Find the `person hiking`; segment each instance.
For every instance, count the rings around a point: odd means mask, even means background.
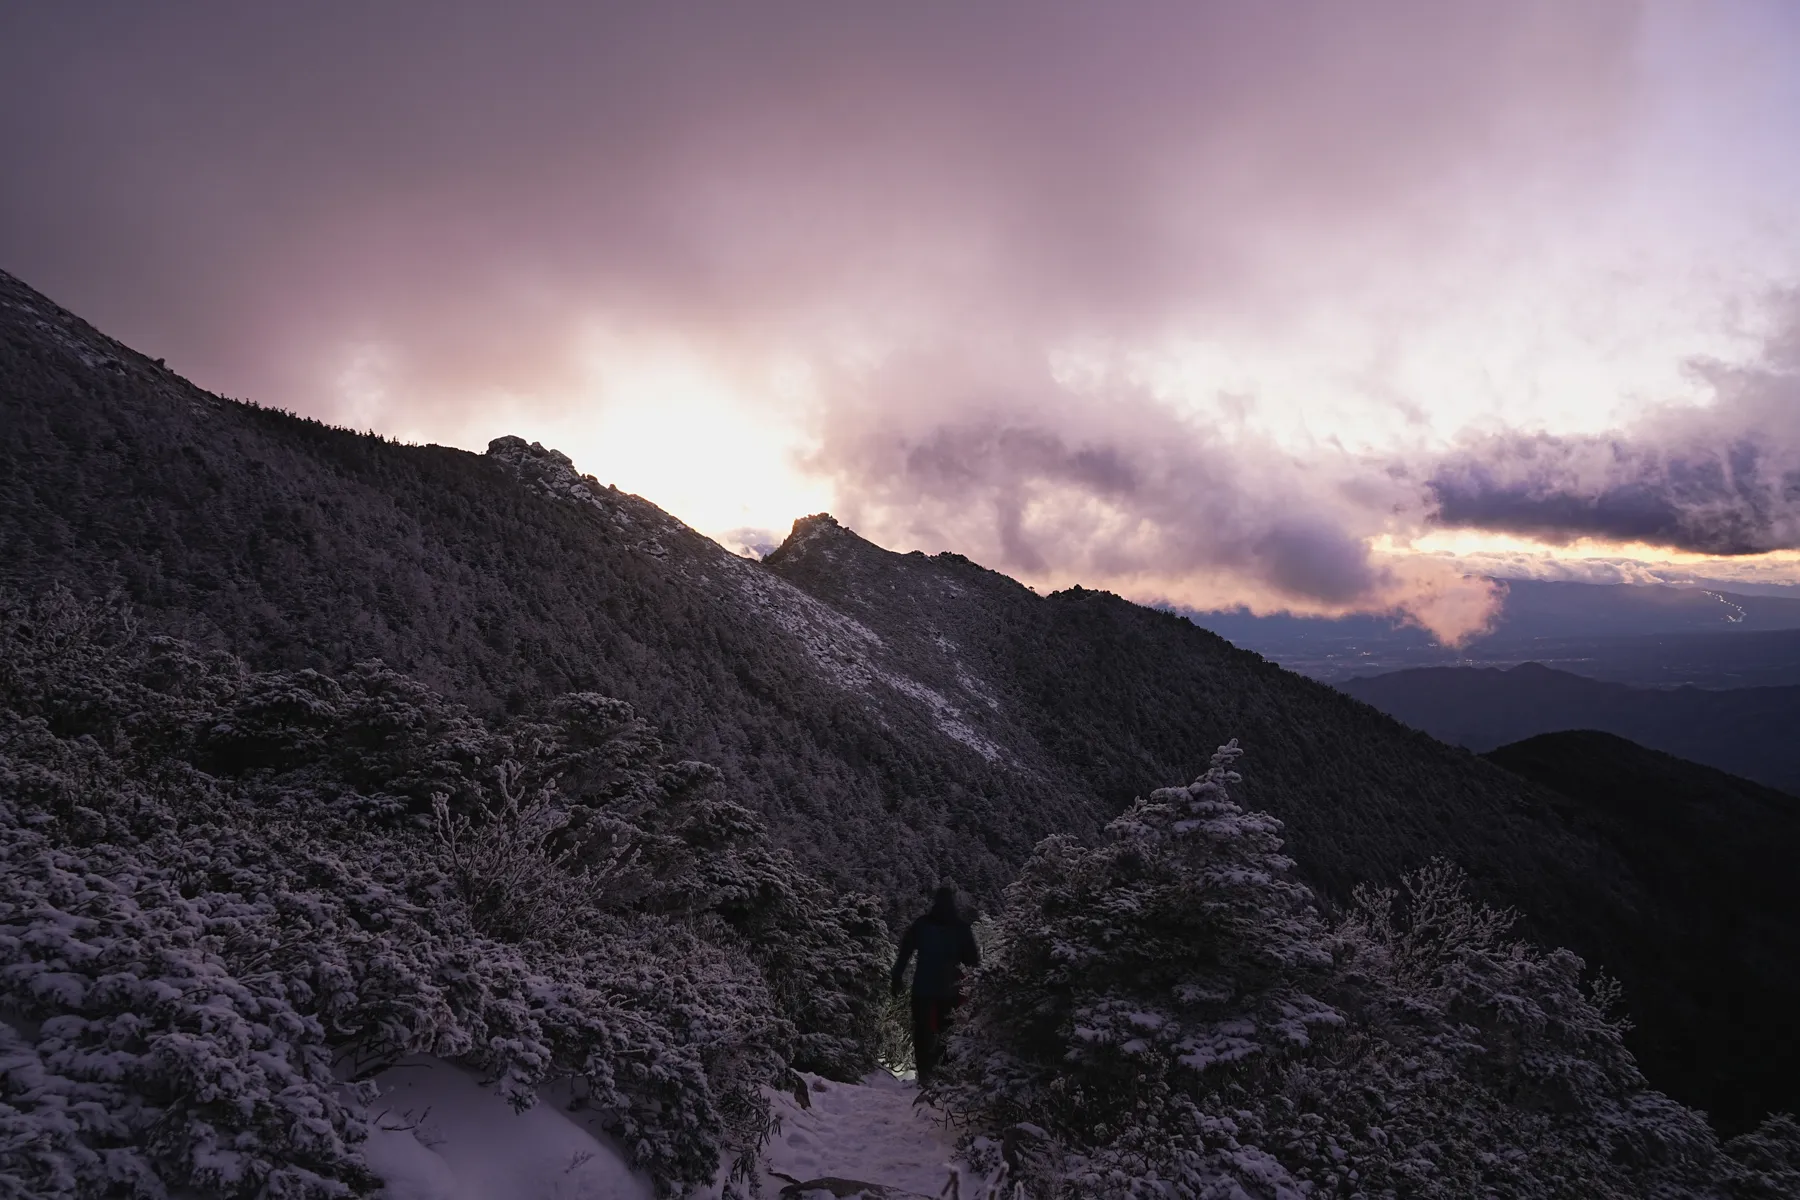
[[[891,992],[897,998],[904,990],[904,974],[911,958],[918,956],[911,987],[912,1035],[917,1075],[921,1087],[926,1086],[940,1058],[941,1042],[951,1010],[960,1003],[959,980],[962,966],[979,965],[979,953],[970,924],[957,909],[954,887],[940,886],[934,892],[930,910],[911,924],[902,938],[891,978]]]

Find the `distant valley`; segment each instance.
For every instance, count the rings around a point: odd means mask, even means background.
[[[1800,795],[1800,686],[1708,690],[1689,686],[1670,689],[1644,688],[1594,680],[1532,662],[1512,668],[1421,668],[1338,682],[1341,690],[1441,740],[1480,752],[1541,734],[1567,730],[1597,730]]]

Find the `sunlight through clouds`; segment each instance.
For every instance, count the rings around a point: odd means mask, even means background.
[[[571,404],[559,420],[525,436],[565,450],[585,472],[652,500],[701,531],[716,536],[745,528],[783,534],[796,516],[824,509],[831,498],[827,488],[802,470],[798,460],[811,449],[805,414],[817,401],[804,365],[793,361],[735,361],[679,337],[594,328],[583,335],[578,353],[586,385],[581,404]],[[529,412],[519,411],[517,420],[529,423]]]
[[[1800,338],[1792,297],[1800,278],[1800,16],[1768,0],[1526,0],[1495,6],[1404,0],[1315,7],[1299,22],[1261,6],[1167,3],[1046,9],[1017,0],[933,10],[781,4],[700,14],[664,6],[535,7],[530,22],[477,10],[448,25],[415,0],[397,0],[350,22],[306,20],[279,5],[240,9],[230,23],[124,10],[105,22],[41,20],[30,56],[0,48],[0,70],[43,111],[0,207],[18,271],[210,388],[392,436],[479,449],[503,433],[538,440],[710,534],[766,545],[801,515],[828,509],[887,546],[963,552],[999,569],[1146,596],[1211,594],[1296,611],[1384,611],[1460,629],[1482,602],[1423,540],[1460,528],[1549,546],[1609,535],[1670,547],[1786,552],[1800,536],[1786,472],[1800,470],[1800,429],[1783,339]],[[103,84],[159,103],[96,108],[83,91]]]

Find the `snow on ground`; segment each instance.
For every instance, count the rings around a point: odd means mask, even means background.
[[[909,678],[884,671],[877,671],[877,676],[890,686],[926,706],[939,730],[947,736],[968,746],[991,762],[1001,761],[1005,757],[1004,752],[999,746],[975,730],[964,721],[961,711],[939,692]]]
[[[386,1182],[382,1200],[652,1200],[655,1191],[648,1177],[630,1169],[612,1140],[567,1109],[567,1089],[549,1088],[537,1106],[518,1114],[493,1090],[463,1068],[430,1056],[414,1056],[377,1076],[380,1099],[370,1107],[372,1131],[362,1150],[370,1168]],[[857,1086],[806,1075],[808,1106],[794,1094],[772,1089],[767,1093],[782,1127],[765,1147],[761,1171],[762,1194],[772,1200],[796,1183],[821,1185],[785,1194],[807,1200],[936,1198],[943,1194],[956,1159],[954,1137],[924,1106],[915,1107],[916,1085],[877,1070]],[[961,1196],[976,1195],[965,1183]]]
[[[420,1055],[406,1060],[376,1077],[382,1096],[371,1108],[373,1130],[362,1151],[370,1167],[385,1181],[384,1200],[652,1200],[655,1191],[646,1175],[631,1171],[608,1138],[585,1127],[550,1095],[524,1113],[516,1113],[504,1099],[461,1067]]]
[[[937,1122],[928,1107],[913,1107],[918,1089],[884,1071],[873,1072],[859,1085],[849,1085],[805,1074],[811,1107],[803,1107],[795,1095],[771,1091],[772,1104],[782,1126],[764,1150],[764,1194],[777,1197],[790,1183],[829,1179],[861,1182],[885,1188],[887,1197],[939,1196],[948,1180],[955,1157],[954,1134]],[[805,1196],[833,1194],[821,1191],[800,1193]]]

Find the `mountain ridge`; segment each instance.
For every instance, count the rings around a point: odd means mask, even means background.
[[[1366,704],[1284,670],[1180,617],[1082,587],[1042,596],[957,554],[896,553],[871,544],[826,514],[807,518],[761,563],[735,555],[645,501],[582,474],[566,456],[514,437],[495,438],[487,453],[397,443],[206,393],[0,273],[0,416],[13,435],[0,444],[0,584],[32,595],[59,583],[85,596],[119,590],[150,626],[235,652],[257,669],[346,669],[376,658],[484,714],[512,713],[566,691],[596,691],[631,703],[675,753],[717,765],[732,792],[821,878],[882,894],[893,917],[946,876],[991,906],[1035,844],[1054,832],[1089,841],[1135,797],[1200,774],[1215,747],[1235,736],[1247,752],[1244,803],[1282,819],[1289,853],[1328,907],[1362,881],[1389,882],[1436,856],[1462,863],[1482,897],[1518,908],[1531,935],[1573,948],[1649,999],[1659,987],[1659,962],[1637,935],[1656,910],[1643,882],[1597,828],[1566,819],[1553,792],[1404,726]]]
[[[88,593],[116,585],[154,621],[240,651],[262,667],[340,666],[377,656],[485,712],[519,707],[530,695],[590,687],[635,703],[675,747],[724,767],[772,822],[825,869],[899,898],[951,874],[979,896],[993,897],[1032,843],[1052,831],[1089,836],[1134,794],[1198,773],[1212,747],[1236,734],[1257,754],[1258,733],[1233,717],[1220,673],[1364,720],[1332,698],[1183,621],[1085,591],[1045,598],[957,556],[891,555],[830,522],[832,550],[810,554],[809,524],[764,566],[739,558],[642,500],[583,478],[563,456],[502,437],[485,456],[441,447],[410,447],[209,395],[118,345],[9,278],[4,288],[11,426],[0,507],[6,577],[29,590],[55,578]],[[1154,751],[1091,737],[1055,717],[1089,685],[1028,663],[1026,696],[980,696],[901,607],[885,611],[821,569],[835,562],[871,581],[903,562],[911,578],[882,578],[884,594],[963,596],[964,643],[1014,627],[991,656],[1043,655],[1048,640],[1104,634],[1137,660],[1158,659],[1157,639],[1180,638],[1200,682],[1164,675],[1163,686],[1187,693],[1177,717],[1128,695],[1142,719],[1166,721]],[[1258,796],[1259,803],[1298,790],[1285,815],[1314,852],[1318,882],[1340,893],[1362,875],[1320,830],[1309,837],[1305,770]],[[1484,809],[1504,813],[1512,785],[1427,746],[1439,794],[1475,788]],[[1392,873],[1417,856],[1361,836],[1376,872]],[[873,859],[858,843],[916,854],[910,862]],[[1274,730],[1283,699],[1265,696],[1260,723]],[[1371,761],[1362,790],[1390,808]],[[1413,746],[1411,735],[1376,723],[1369,735]],[[1459,821],[1438,830],[1447,847],[1464,840]],[[1286,736],[1260,739],[1265,756],[1279,752]],[[1006,745],[1012,765],[977,747]],[[1281,779],[1279,759],[1261,774]]]

